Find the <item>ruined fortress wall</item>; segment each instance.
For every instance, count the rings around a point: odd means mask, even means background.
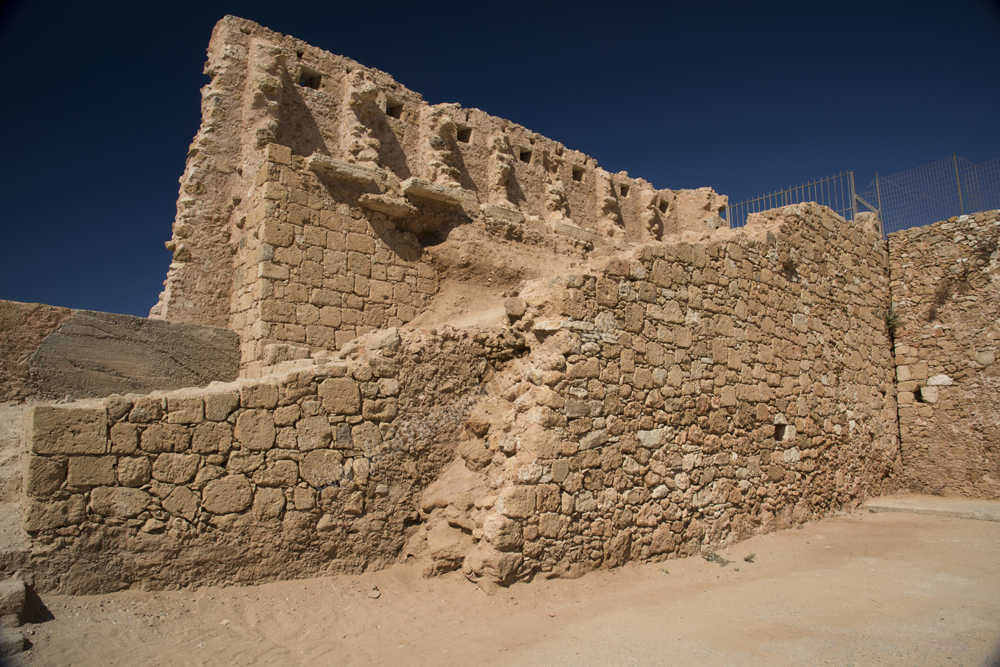
[[[494,427],[488,435],[490,448],[518,453],[485,469],[486,477],[507,476],[493,517],[484,520],[486,538],[465,565],[470,577],[489,576],[516,554],[522,570],[561,571],[669,554],[696,554],[701,548],[855,507],[865,499],[896,488],[900,475],[893,368],[882,312],[888,304],[886,247],[874,222],[849,223],[814,203],[754,215],[746,230],[701,243],[669,243],[641,246],[630,259],[614,258],[593,273],[568,276],[560,306],[564,320],[540,320],[533,324],[543,346],[527,359],[524,377],[503,394],[519,415],[509,433]],[[527,318],[545,306],[528,298]],[[508,535],[521,535],[522,543],[513,546]],[[516,435],[517,447],[504,443]]]
[[[381,332],[345,360],[284,376],[146,396],[112,396],[104,400],[33,408],[28,417],[24,489],[24,529],[32,535],[35,551],[29,566],[37,589],[82,593],[123,589],[135,585],[157,590],[190,584],[247,583],[339,572],[358,572],[392,563],[402,551],[408,527],[417,522],[420,494],[454,456],[454,445],[490,364],[499,364],[523,346],[523,336],[493,337],[488,346],[470,345],[472,332],[443,331],[439,334]]]
[[[889,238],[892,276],[892,307],[899,319],[895,337],[895,356],[899,398],[899,425],[907,486],[916,491],[995,499],[1000,497],[1000,362],[1000,268],[1000,211],[986,211],[891,234]]]
[[[404,268],[402,282],[409,285],[421,248],[457,225],[473,222],[511,228],[508,233],[560,234],[586,244],[608,239],[632,242],[659,238],[672,232],[718,226],[725,200],[707,188],[686,191],[658,190],[644,180],[604,171],[589,157],[510,122],[452,104],[430,105],[386,74],[235,17],[225,17],[214,30],[205,72],[213,79],[203,90],[203,121],[188,156],[170,247],[174,254],[163,292],[150,317],[231,327],[241,332],[254,324],[249,314],[274,292],[253,294],[253,270],[267,271],[266,262],[299,269],[310,294],[295,293],[289,302],[343,308],[329,303],[313,303],[312,289],[353,293],[318,284],[341,275],[321,267],[327,252],[345,252],[338,239],[321,234],[359,234],[381,240],[378,248],[395,253],[393,261],[378,264]],[[261,331],[244,336],[244,362],[260,361],[264,340],[293,340],[311,347],[357,333],[360,328],[406,319],[407,309],[380,317],[372,310],[350,306],[339,324],[331,314],[311,342],[308,332],[276,325],[311,326],[303,323],[258,317]],[[292,244],[278,245],[260,239],[264,220],[285,230],[278,234],[284,243],[288,224],[296,228]],[[262,280],[282,279],[286,270],[278,268]],[[277,202],[260,212],[261,200]]]
[[[882,319],[887,284],[885,247],[871,222],[847,223],[825,208],[807,204],[761,214],[741,231],[720,230],[707,239],[638,246],[630,257],[603,258],[556,282],[531,283],[507,303],[512,327],[496,330],[377,330],[347,344],[330,362],[256,380],[149,396],[113,396],[100,403],[35,407],[30,420],[23,522],[36,547],[29,568],[40,590],[90,592],[139,585],[155,588],[354,572],[411,556],[426,561],[428,574],[462,567],[468,577],[488,587],[534,576],[573,576],[595,567],[684,554],[846,509],[895,486],[900,473],[891,357]]]

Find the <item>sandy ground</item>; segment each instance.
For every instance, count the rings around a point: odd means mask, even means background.
[[[1000,665],[1000,523],[944,517],[860,512],[753,539],[720,553],[732,562],[725,567],[698,557],[594,572],[574,581],[537,579],[488,596],[456,574],[423,580],[414,566],[400,566],[364,575],[283,582],[252,587],[78,597],[44,596],[43,601],[55,619],[25,626],[34,648],[18,657],[18,665],[516,665]]]

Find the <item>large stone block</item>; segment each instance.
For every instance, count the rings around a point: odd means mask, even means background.
[[[186,454],[164,453],[157,457],[152,467],[152,477],[159,481],[171,484],[184,484],[195,478],[201,457],[194,454]]]
[[[150,504],[152,497],[149,493],[140,489],[117,487],[99,487],[91,491],[90,507],[93,511],[102,516],[120,518],[132,518],[145,511]]]
[[[502,495],[503,507],[502,511],[504,515],[516,518],[526,518],[532,515],[535,510],[536,497],[535,488],[531,486],[514,486],[504,491]]]
[[[115,485],[115,456],[81,456],[79,457],[70,457],[68,461],[68,469],[67,482],[70,487],[99,486]]]
[[[206,394],[203,398],[205,418],[211,421],[220,422],[225,421],[233,411],[239,407],[240,395],[236,392],[219,392]]]
[[[237,419],[234,435],[236,440],[246,449],[255,450],[266,450],[271,448],[274,444],[276,433],[272,414],[263,408],[256,410],[248,410],[241,413]]]
[[[192,442],[192,451],[199,454],[227,453],[232,447],[232,427],[227,423],[203,423],[195,427]]]
[[[112,394],[147,393],[152,391],[204,386],[213,381],[233,381],[239,372],[239,336],[225,328],[89,311],[75,311],[71,319],[44,340],[29,362],[32,379],[41,396],[105,397]]]
[[[143,433],[140,440],[140,446],[142,450],[150,453],[181,452],[188,450],[191,437],[191,432],[186,426],[166,424],[152,424]]]
[[[202,493],[202,508],[213,514],[227,514],[241,512],[250,506],[253,498],[253,492],[249,482],[244,475],[230,475],[225,477],[211,481],[205,487]]]
[[[28,499],[25,504],[23,522],[24,531],[34,532],[79,524],[84,520],[86,504],[83,495],[74,495],[67,499],[60,501],[45,501]]]
[[[36,454],[47,455],[61,454],[70,455],[94,455],[106,453],[108,440],[106,411],[103,407],[97,408],[66,408],[50,406],[37,406],[30,411],[28,429],[31,439],[31,451]]]
[[[118,482],[121,486],[130,487],[140,487],[149,482],[151,478],[152,467],[149,458],[142,456],[138,457],[119,457],[117,469]]]
[[[297,448],[305,452],[329,447],[332,439],[332,429],[326,417],[318,416],[300,419],[296,424]]]
[[[173,489],[168,497],[162,501],[162,505],[163,509],[172,515],[183,518],[190,522],[195,521],[200,503],[198,495],[186,487],[178,486]]]
[[[38,498],[47,497],[59,490],[66,479],[67,471],[67,466],[66,462],[38,456],[28,456],[26,461],[24,482],[27,495]]]
[[[320,449],[308,453],[299,464],[299,473],[302,479],[312,486],[317,489],[339,483],[343,475],[343,455],[337,450]]]
[[[320,384],[318,392],[324,409],[327,413],[338,415],[357,415],[361,407],[361,397],[357,382],[349,378],[330,378]]]

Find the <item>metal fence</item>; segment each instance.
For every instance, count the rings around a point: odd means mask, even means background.
[[[953,154],[953,156],[916,168],[888,176],[878,175],[860,196],[866,209],[880,212],[884,233],[930,224],[953,216],[1000,208],[1000,159],[976,164]]]
[[[858,211],[853,170],[840,174],[727,206],[726,219],[731,228],[741,227],[745,225],[750,214],[793,204],[807,202],[816,202],[831,208],[847,220],[854,220]]]

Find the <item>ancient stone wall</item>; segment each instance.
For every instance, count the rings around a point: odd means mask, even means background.
[[[347,357],[324,366],[263,379],[163,394],[115,396],[99,401],[33,407],[28,416],[23,523],[36,548],[29,570],[38,589],[83,593],[141,585],[153,589],[190,584],[250,582],[337,572],[355,572],[393,562],[402,549],[407,527],[417,522],[420,493],[454,456],[454,441],[477,396],[487,369],[521,352],[523,335],[493,336],[488,346],[470,345],[473,333],[444,330],[438,335],[381,331],[364,345],[352,344]]]
[[[996,499],[1000,493],[1000,347],[1000,211],[986,211],[891,234],[889,238],[892,276],[892,309],[898,320],[895,333],[895,357],[899,396],[899,425],[907,485],[915,491]]]
[[[312,352],[331,348],[367,329],[410,320],[434,291],[436,275],[421,249],[443,241],[456,226],[473,225],[495,236],[551,245],[573,244],[587,251],[604,245],[649,240],[687,229],[704,230],[720,226],[725,200],[707,188],[676,191],[655,188],[647,181],[601,170],[594,159],[508,121],[454,104],[430,105],[386,74],[231,16],[220,21],[213,34],[206,71],[213,80],[203,90],[203,121],[188,156],[170,247],[174,253],[164,290],[150,317],[231,327],[242,334],[246,375],[260,373],[266,345],[293,343]]]
[[[590,273],[567,276],[562,291],[525,292],[525,315],[540,344],[501,396],[510,409],[507,423],[494,421],[486,436],[489,449],[509,456],[478,460],[488,480],[505,480],[491,515],[482,518],[485,538],[464,564],[468,576],[505,579],[527,571],[564,572],[662,555],[695,553],[704,547],[855,507],[866,498],[896,488],[900,473],[892,360],[882,313],[888,304],[886,248],[872,219],[850,224],[814,203],[754,215],[744,231],[726,233],[700,243],[671,242],[641,246],[629,257],[609,259]]]
[[[112,397],[99,404],[35,407],[30,420],[23,523],[37,549],[30,566],[39,587],[81,592],[141,585],[157,588],[194,583],[242,582],[362,569],[411,557],[425,560],[428,574],[459,568],[486,588],[537,575],[568,576],[632,560],[680,555],[856,506],[867,497],[894,488],[900,474],[892,364],[882,314],[888,305],[885,246],[870,219],[848,224],[827,209],[808,203],[756,216],[743,231],[719,230],[692,243],[678,237],[635,247],[630,255],[598,259],[561,278],[529,282],[506,303],[510,325],[500,329],[383,330],[347,343],[332,358],[279,361],[263,379],[159,395]]]

